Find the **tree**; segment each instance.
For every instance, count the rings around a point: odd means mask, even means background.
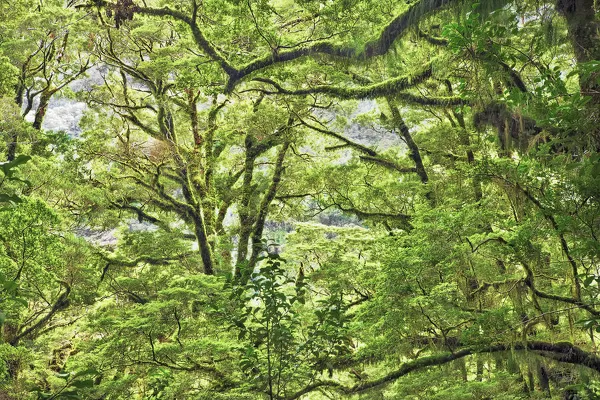
[[[89,19],[76,14],[69,9],[72,4],[64,6],[64,2],[56,1],[37,2],[31,1],[10,1],[2,5],[2,28],[0,32],[0,52],[7,55],[3,57],[6,66],[4,70],[5,93],[0,94],[13,97],[24,118],[33,111],[33,129],[40,131],[51,98],[68,87],[71,83],[80,78],[92,65],[87,41],[93,39],[93,32],[90,28]],[[12,132],[7,143],[6,158],[10,161],[15,157],[19,140],[19,132]],[[42,139],[36,138],[33,143]]]
[[[333,397],[462,398],[595,395],[588,378],[600,370],[594,350],[600,311],[598,307],[598,67],[597,6],[591,1],[464,2],[429,0],[398,3],[359,1],[306,2],[81,0],[64,11],[71,19],[80,17],[97,28],[81,58],[98,60],[104,83],[78,95],[91,108],[82,122],[83,138],[56,152],[62,155],[44,165],[71,178],[65,185],[41,170],[30,171],[33,187],[44,180],[61,189],[60,195],[34,190],[80,229],[111,232],[110,240],[95,244],[92,267],[99,278],[95,311],[76,326],[83,332],[60,370],[64,373],[94,371],[86,395],[119,398],[252,398],[289,399]],[[61,318],[63,308],[50,307],[22,325],[21,332],[37,332],[36,322]],[[53,380],[39,391],[57,396],[71,381]],[[54,304],[75,292],[74,284],[60,288],[54,289]],[[8,249],[31,246],[11,232]],[[43,230],[31,237],[69,246]],[[16,378],[12,385],[32,385],[32,378]],[[31,295],[32,310],[41,309],[39,298]],[[66,265],[67,256],[59,255],[55,265]],[[22,257],[6,253],[17,266]]]

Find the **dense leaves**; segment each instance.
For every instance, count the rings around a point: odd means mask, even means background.
[[[527,1],[484,1],[423,0],[402,2],[361,0],[308,1],[300,0],[125,0],[9,1],[0,4],[0,219],[0,399],[323,399],[327,398],[436,399],[597,398],[600,273],[600,52],[598,6],[593,0]],[[53,130],[49,120],[67,120],[64,105],[85,114],[72,119],[68,131]]]

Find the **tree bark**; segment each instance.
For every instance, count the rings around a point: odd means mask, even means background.
[[[40,97],[40,102],[36,110],[34,121],[32,125],[35,130],[41,130],[42,125],[52,93],[44,90]]]
[[[559,12],[565,17],[567,23],[569,36],[578,65],[584,63],[594,60],[600,60],[600,23],[597,19],[594,7],[594,0],[557,0],[556,7]],[[582,94],[588,95],[592,97],[592,101],[596,106],[600,105],[600,85],[597,83],[598,73],[586,77],[580,74],[580,87]]]
[[[268,212],[269,207],[275,197],[284,169],[283,163],[285,156],[291,142],[285,142],[279,152],[271,184],[261,203],[258,215],[256,219],[254,229],[252,233],[252,251],[248,267],[249,269],[253,269],[257,261],[262,249],[262,243],[261,243],[264,226]]]
[[[503,344],[491,345],[486,347],[466,348],[454,352],[424,357],[404,363],[396,370],[381,378],[367,382],[363,382],[351,387],[346,387],[336,381],[318,381],[285,398],[287,400],[295,400],[307,393],[325,387],[338,392],[348,394],[355,394],[364,392],[371,389],[389,384],[410,373],[427,367],[440,365],[472,355],[511,351],[531,351],[540,356],[567,363],[585,366],[596,371],[600,372],[600,358],[594,354],[583,350],[569,343],[564,342],[556,343],[534,341],[525,343]]]

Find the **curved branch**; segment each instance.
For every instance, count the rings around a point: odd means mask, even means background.
[[[491,61],[493,61],[499,64],[505,72],[509,75],[511,80],[511,84],[518,88],[521,92],[526,93],[527,89],[519,73],[500,59],[496,59]],[[424,32],[418,27],[417,36],[424,39],[431,44],[438,46],[447,46],[449,42],[446,38],[440,38],[432,36]],[[484,57],[492,58],[490,53],[485,51],[481,51],[478,53]]]
[[[413,167],[402,167],[395,163],[389,160],[384,159],[378,156],[372,156],[364,155],[359,157],[362,161],[369,162],[382,166],[385,168],[396,171],[402,173],[416,173],[418,172],[417,168]]]
[[[274,64],[294,60],[306,56],[321,54],[344,58],[366,59],[386,54],[390,49],[394,42],[425,15],[455,1],[456,0],[421,0],[410,7],[407,11],[396,17],[386,26],[382,30],[376,39],[368,43],[362,51],[355,48],[339,45],[331,41],[324,41],[316,42],[308,46],[285,51],[280,51],[254,59],[239,69],[238,74],[228,85],[233,88],[238,80],[254,72],[265,68]]]
[[[154,16],[167,16],[181,21],[190,26],[194,39],[199,48],[205,51],[213,60],[217,61],[225,72],[230,76],[237,75],[238,71],[225,60],[224,56],[220,54],[216,48],[209,42],[200,29],[195,20],[181,12],[165,7],[158,9],[147,7],[139,7],[137,13]]]
[[[426,33],[419,28],[418,28],[417,32],[417,36],[424,39],[431,44],[439,46],[447,46],[449,42],[447,39],[433,36]]]
[[[116,265],[124,267],[134,267],[141,263],[153,265],[162,265],[167,264],[174,261],[180,261],[184,259],[197,253],[189,253],[185,253],[172,257],[161,257],[159,258],[148,256],[143,255],[134,259],[121,258],[111,257],[101,252],[97,252],[99,256],[111,265]]]
[[[276,91],[270,91],[259,89],[248,89],[251,90],[257,90],[266,94],[306,95],[311,94],[324,94],[336,97],[342,99],[370,99],[388,95],[394,95],[401,91],[411,88],[424,81],[432,76],[432,70],[431,65],[427,65],[425,69],[417,75],[411,77],[409,76],[395,77],[382,82],[370,85],[355,87],[350,88],[326,85],[321,85],[303,89],[292,90],[284,89],[281,85],[270,79],[262,78],[255,78],[252,80],[260,82],[267,83],[275,87]]]
[[[418,145],[414,141],[402,117],[398,108],[388,96],[386,100],[391,112],[395,128],[399,130],[402,137],[407,145],[409,152],[409,156],[414,162],[416,171],[422,183],[425,184],[430,180],[424,166]],[[430,198],[429,191],[426,197]]]
[[[335,204],[340,211],[351,213],[362,219],[373,219],[388,220],[386,219],[396,220],[406,224],[407,228],[412,229],[412,227],[410,224],[410,220],[413,218],[409,215],[400,213],[395,214],[382,212],[368,212],[364,211],[351,207],[350,208]]]
[[[526,285],[530,288],[533,293],[539,297],[575,305],[587,311],[591,314],[595,316],[600,316],[600,312],[590,305],[581,301],[581,300],[574,298],[557,295],[540,291],[535,286],[534,281],[534,277],[533,272],[528,264],[522,261],[521,263],[526,271],[527,276],[524,281]]]
[[[397,93],[393,95],[395,99],[403,102],[404,103],[408,103],[425,106],[443,107],[452,106],[468,105],[472,103],[467,100],[461,98],[457,96],[435,97],[426,97],[414,95],[410,93]]]
[[[402,173],[412,173],[417,172],[417,168],[403,167],[394,162],[394,161],[383,158],[374,150],[348,139],[344,136],[335,132],[312,125],[299,118],[300,123],[309,128],[315,131],[332,137],[343,142],[343,145],[330,147],[329,150],[333,150],[347,146],[365,154],[358,157],[363,161],[376,164],[384,167],[384,168]]]
[[[389,384],[402,377],[414,371],[428,367],[440,365],[472,355],[508,351],[535,351],[538,355],[567,363],[581,365],[600,372],[600,357],[585,351],[569,343],[553,343],[533,341],[525,343],[491,345],[483,348],[466,348],[453,353],[448,353],[424,357],[402,364],[399,369],[388,374],[381,378],[368,382],[360,383],[351,387],[347,387],[335,381],[322,381],[316,382],[283,399],[288,400],[294,400],[299,398],[303,395],[320,388],[329,388],[345,394],[357,394],[371,389]]]
[[[142,7],[136,7],[133,11],[138,14],[162,17],[170,17],[185,23],[189,26],[197,46],[205,52],[211,58],[219,63],[222,68],[230,77],[238,75],[238,71],[227,62],[224,56],[220,54],[218,50],[210,43],[198,26],[195,16],[196,12],[194,10],[192,18],[188,16],[184,13],[167,7],[160,8]],[[92,4],[86,4],[77,6],[77,8],[106,7],[114,4],[101,0],[94,0]]]
[[[225,88],[226,93],[231,92],[240,81],[252,73],[266,68],[275,64],[295,60],[305,56],[318,55],[318,54],[344,58],[364,59],[384,55],[390,50],[394,42],[428,13],[438,10],[457,0],[421,0],[393,19],[384,27],[376,38],[368,43],[362,50],[357,50],[355,47],[340,45],[330,40],[317,41],[303,47],[290,49],[277,49],[257,58],[238,68],[231,65],[226,59],[208,40],[200,29],[195,19],[179,11],[168,8],[136,7],[135,12],[144,15],[164,17],[170,17],[183,22],[190,27],[195,41],[198,47],[208,54],[211,59],[217,62],[230,78]],[[111,6],[109,2],[102,0],[96,0],[91,4],[80,5],[78,8],[102,7]]]
[[[545,218],[550,222],[560,241],[562,249],[571,265],[575,290],[575,300],[581,304],[581,285],[579,281],[578,267],[576,261],[572,256],[567,242],[555,218],[530,191],[522,187],[516,182],[515,187],[525,195],[542,213]]]
[[[57,299],[50,310],[46,315],[33,325],[28,328],[24,331],[17,335],[9,341],[9,344],[13,346],[17,346],[20,340],[26,337],[49,322],[52,317],[57,313],[67,308],[70,304],[69,296],[71,292],[71,286],[67,282],[61,281],[57,281],[66,289]]]
[[[301,124],[315,131],[334,138],[341,141],[346,145],[359,151],[360,152],[372,157],[378,157],[378,153],[370,148],[362,145],[358,143],[352,141],[348,139],[344,136],[335,132],[325,129],[318,127],[308,123],[302,119],[298,117]]]

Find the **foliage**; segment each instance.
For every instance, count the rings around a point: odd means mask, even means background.
[[[595,398],[600,361],[596,353],[600,321],[600,179],[600,55],[598,5],[591,1],[444,1],[166,0],[8,0],[0,4],[0,199],[0,398],[33,399],[317,399],[332,398],[448,399]],[[44,130],[58,98],[86,110],[74,133]]]
[[[239,302],[239,311],[231,316],[231,324],[239,331],[238,339],[243,340],[249,344],[240,348],[240,365],[246,376],[273,399],[281,397],[298,377],[308,373],[304,369],[307,364],[317,373],[327,369],[332,374],[334,360],[349,353],[349,338],[346,331],[347,327],[346,307],[341,296],[332,295],[327,298],[317,300],[313,311],[315,315],[302,325],[300,309],[306,302],[308,284],[300,276],[295,280],[288,276],[282,265],[283,260],[276,255],[269,255],[264,265],[252,272],[246,285],[233,284],[230,300]]]

